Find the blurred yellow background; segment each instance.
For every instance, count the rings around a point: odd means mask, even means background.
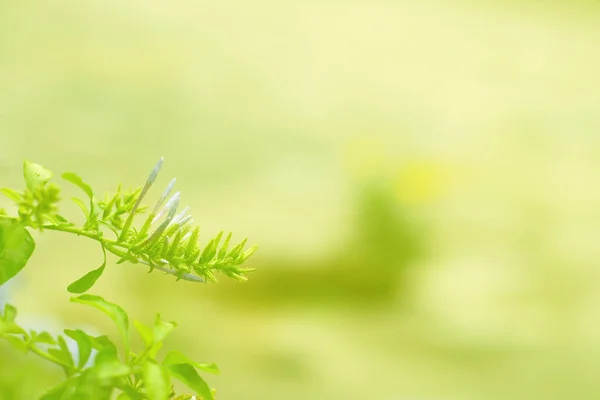
[[[594,399],[600,398],[600,209],[600,3],[592,1],[477,2],[464,0],[310,2],[276,1],[25,0],[0,2],[0,182],[2,187],[22,187],[22,159],[30,159],[58,173],[74,170],[101,192],[115,189],[120,180],[127,186],[141,186],[159,156],[166,157],[158,186],[177,176],[179,191],[207,238],[224,228],[261,246],[249,264],[257,270],[246,283],[193,284],[112,261],[93,292],[123,305],[134,319],[150,321],[156,312],[180,324],[169,343],[202,361],[216,361],[223,375],[207,378],[222,400],[379,399],[383,400]],[[67,284],[101,263],[100,248],[83,239],[50,232],[36,236],[37,250],[21,277],[12,282],[6,294],[29,324],[57,329],[62,325],[115,333],[107,319],[68,302]],[[40,394],[62,373],[1,347],[0,399],[23,399]],[[77,217],[77,209],[69,205],[63,213]],[[66,199],[78,192],[64,184]]]

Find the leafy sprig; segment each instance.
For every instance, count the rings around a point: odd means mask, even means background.
[[[66,380],[45,393],[40,400],[76,400],[83,399],[106,400],[111,399],[116,389],[120,394],[118,400],[130,399],[134,400],[199,399],[212,400],[215,394],[197,371],[218,374],[219,371],[215,364],[195,362],[176,350],[169,351],[159,362],[157,355],[165,339],[177,325],[173,322],[165,321],[157,314],[153,327],[149,327],[138,321],[134,321],[134,325],[141,336],[144,348],[136,354],[129,349],[129,317],[121,307],[105,300],[101,297],[85,294],[71,299],[71,301],[93,307],[108,315],[116,324],[124,343],[125,355],[119,356],[115,343],[106,336],[93,336],[81,330],[64,329],[64,334],[55,336],[45,331],[26,330],[16,322],[17,312],[16,308],[7,304],[0,313],[0,337],[9,341],[12,346],[26,353],[32,353],[62,368],[66,375]],[[180,381],[200,396],[182,395],[176,398],[171,382],[172,378]],[[67,341],[75,342],[77,348],[76,357],[70,351]]]
[[[256,251],[257,246],[244,250],[247,239],[230,248],[232,235],[220,232],[203,247],[199,244],[200,228],[195,225],[187,207],[178,213],[180,202],[180,191],[171,195],[176,179],[170,182],[152,208],[142,204],[157,177],[163,162],[162,157],[151,172],[144,186],[133,190],[123,191],[120,185],[115,193],[106,195],[100,201],[91,186],[75,173],[64,173],[62,177],[82,190],[87,197],[85,201],[79,198],[72,199],[82,211],[86,221],[79,227],[58,213],[60,198],[60,188],[51,182],[54,173],[41,166],[27,161],[23,164],[26,189],[20,192],[10,189],[2,189],[2,193],[13,200],[18,209],[18,217],[12,219],[11,223],[23,229],[29,227],[34,229],[59,231],[87,237],[100,243],[103,251],[117,255],[120,263],[127,262],[146,265],[152,270],[156,269],[175,276],[179,279],[198,282],[216,281],[216,272],[238,280],[246,280],[246,274],[252,270],[241,266]],[[87,274],[69,286],[69,290],[74,293],[82,293],[90,289],[104,270],[106,259],[101,267]],[[136,217],[141,215],[145,217],[141,226],[137,229],[134,224]],[[106,233],[112,233],[112,239]]]
[[[216,272],[240,280],[246,280],[246,274],[253,270],[241,266],[256,251],[256,245],[245,251],[246,239],[230,248],[231,232],[225,237],[221,231],[203,247],[199,244],[200,228],[194,225],[187,207],[178,213],[180,192],[171,195],[175,182],[173,178],[151,209],[142,203],[156,179],[163,162],[161,158],[150,174],[144,186],[133,190],[123,191],[120,185],[116,192],[99,200],[92,187],[76,174],[68,172],[62,175],[63,179],[79,187],[88,199],[72,198],[85,216],[85,223],[77,225],[59,214],[60,188],[52,182],[54,174],[42,166],[26,161],[24,165],[25,190],[0,189],[16,206],[18,216],[10,217],[0,208],[0,287],[23,269],[35,249],[35,242],[28,229],[65,232],[95,240],[100,244],[104,258],[103,264],[69,285],[66,290],[81,296],[70,298],[74,302],[95,307],[110,317],[117,326],[123,341],[124,355],[119,357],[116,345],[106,336],[92,336],[81,330],[64,330],[64,335],[53,336],[47,332],[28,331],[16,323],[17,309],[8,304],[0,314],[0,336],[22,351],[35,354],[61,367],[66,375],[66,380],[45,394],[41,400],[77,400],[88,399],[109,400],[115,391],[121,391],[117,400],[214,400],[214,393],[197,372],[219,373],[216,365],[196,362],[177,351],[171,351],[159,363],[157,356],[167,336],[177,324],[163,320],[158,314],[153,326],[149,327],[135,320],[134,324],[145,346],[140,353],[131,351],[129,337],[129,317],[121,307],[98,296],[85,294],[101,276],[106,266],[107,251],[119,257],[119,263],[143,264],[181,279],[198,282],[216,281]],[[179,379],[197,394],[176,396],[171,385],[171,378]],[[67,343],[70,339],[77,344],[77,359],[72,355]],[[135,219],[140,215],[146,217],[140,227],[136,228]]]

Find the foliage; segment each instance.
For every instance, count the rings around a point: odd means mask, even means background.
[[[22,271],[35,248],[35,243],[29,229],[57,231],[83,236],[100,243],[104,256],[103,264],[69,285],[67,290],[80,296],[71,297],[71,301],[96,308],[111,318],[119,330],[123,344],[123,354],[119,355],[116,344],[106,336],[94,337],[81,330],[64,329],[64,335],[53,336],[47,332],[26,331],[16,321],[17,309],[8,303],[0,314],[0,335],[14,347],[27,353],[33,353],[61,367],[65,372],[66,380],[45,394],[41,400],[111,399],[117,391],[119,400],[214,399],[214,393],[197,371],[218,373],[218,368],[213,364],[195,362],[179,351],[171,351],[159,361],[157,356],[167,336],[177,325],[173,322],[164,321],[158,314],[152,328],[136,320],[133,324],[143,340],[144,348],[137,352],[131,351],[129,336],[130,323],[128,315],[120,306],[95,295],[85,294],[101,276],[106,266],[106,252],[118,255],[120,263],[126,262],[145,265],[184,280],[199,282],[216,281],[216,272],[241,281],[250,270],[241,266],[256,251],[256,246],[244,251],[246,239],[230,249],[231,232],[223,239],[222,231],[202,248],[199,244],[199,227],[194,227],[187,208],[177,214],[180,198],[179,191],[170,197],[175,181],[171,181],[150,212],[148,207],[142,205],[142,201],[154,182],[162,165],[162,158],[152,171],[143,187],[125,192],[120,188],[100,201],[92,188],[74,173],[66,173],[61,176],[85,192],[87,199],[72,198],[85,214],[85,222],[79,227],[59,214],[60,188],[51,182],[54,173],[39,165],[26,161],[24,165],[25,189],[20,192],[10,189],[1,189],[16,204],[18,217],[10,217],[0,211],[0,286]],[[175,378],[189,387],[196,395],[183,395],[176,397],[170,379]],[[144,221],[140,228],[134,228],[134,218],[146,213]],[[66,344],[69,339],[77,343],[77,354],[73,355]]]

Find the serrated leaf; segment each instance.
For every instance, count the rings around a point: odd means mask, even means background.
[[[211,252],[213,247],[214,239],[211,239],[202,252],[202,254],[200,256],[199,263],[204,264],[202,263],[206,263],[209,259],[209,255]]]
[[[49,170],[45,168],[40,165],[33,163],[29,161],[25,161],[24,164],[23,169],[25,181],[28,189],[32,191],[36,188],[45,185],[48,181],[52,179],[53,173]]]
[[[194,264],[194,263],[198,258],[198,257],[200,254],[200,249],[197,249],[192,252],[192,253],[185,257],[187,258],[185,259],[188,264]]]
[[[219,249],[218,259],[220,260],[224,258],[227,254],[228,249],[229,245],[232,235],[231,231],[227,236],[220,250]]]
[[[115,322],[125,344],[126,354],[128,354],[130,349],[129,342],[129,319],[127,313],[119,306],[113,303],[108,302],[101,297],[94,295],[85,294],[80,296],[71,298],[71,301],[92,306],[103,312],[111,318]]]
[[[203,261],[207,262],[213,259],[215,256],[223,234],[222,230],[213,240],[208,253],[205,260],[204,255],[202,256],[203,260]]]
[[[144,386],[149,400],[168,400],[171,390],[170,377],[168,371],[164,370],[161,366],[150,360],[144,364],[143,371]]]
[[[247,241],[247,238],[243,238],[245,239],[237,245],[230,253],[230,254],[227,256],[233,260],[237,259],[241,253]]]
[[[120,194],[118,191],[104,207],[102,218],[107,218],[112,210],[112,209],[115,204],[115,202]]]
[[[0,221],[0,286],[5,283],[16,275],[23,269],[35,248],[35,242],[25,227],[18,220],[1,218]]]
[[[200,395],[202,396],[203,400],[214,400],[213,395],[208,385],[198,374],[192,365],[188,364],[174,364],[172,365],[168,365],[167,368],[170,374]]]
[[[215,374],[219,374],[220,372],[216,364],[212,363],[202,363],[194,361],[189,358],[181,352],[176,350],[171,350],[167,355],[161,364],[164,365],[187,364],[206,372]]]
[[[106,249],[102,245],[103,257],[104,257],[102,265],[98,268],[89,272],[85,275],[69,285],[67,289],[70,293],[79,294],[83,293],[87,291],[92,287],[102,274],[106,266]]]
[[[246,261],[255,253],[258,248],[258,245],[255,245],[249,249],[242,254],[238,259],[239,263],[242,263]]]
[[[167,256],[163,258],[165,258],[169,259],[170,258],[175,254],[180,244],[182,238],[184,234],[184,230],[183,229],[179,229],[176,234],[175,237],[169,247],[167,251]]]
[[[200,232],[200,227],[198,226],[193,230],[192,234],[188,240],[185,253],[188,257],[194,253],[197,249],[198,245],[198,239]]]
[[[92,340],[93,338],[81,330],[71,330],[65,329],[64,332],[67,336],[76,341],[78,346],[78,368],[83,368],[88,361],[91,355],[92,349]]]

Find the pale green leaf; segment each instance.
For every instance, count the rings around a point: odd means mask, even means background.
[[[171,350],[166,356],[161,365],[189,364],[194,367],[206,372],[215,374],[219,374],[220,372],[216,364],[212,363],[202,363],[194,361],[189,358],[181,352],[176,350]]]
[[[21,202],[22,200],[22,196],[17,191],[7,188],[2,188],[4,189],[0,189],[0,193],[1,192],[7,197],[17,203]]]
[[[76,384],[80,377],[72,377],[65,381],[54,387],[45,393],[39,400],[72,400],[72,395],[75,389]]]
[[[171,322],[162,320],[160,314],[157,314],[155,321],[153,332],[153,339],[155,343],[163,341],[177,325],[175,322]]]
[[[84,191],[86,193],[90,200],[92,200],[94,195],[93,191],[89,185],[83,181],[81,177],[80,177],[76,174],[71,172],[67,172],[62,175],[62,178],[74,184]]]
[[[139,333],[144,343],[147,347],[151,346],[153,342],[153,334],[152,329],[142,323],[142,322],[135,320],[133,323],[136,329]]]
[[[45,185],[48,181],[52,179],[53,173],[47,169],[37,164],[33,163],[29,161],[25,161],[23,169],[25,181],[28,189],[33,191],[36,188]]]
[[[198,374],[192,365],[188,364],[174,364],[167,366],[168,372],[174,377],[179,380],[202,397],[205,400],[215,400],[208,385]]]
[[[51,334],[45,331],[41,331],[43,332],[30,332],[31,337],[30,342],[33,343],[42,343],[46,344],[55,345],[56,343],[55,339],[53,338]]]
[[[71,293],[80,294],[85,292],[89,290],[95,283],[103,273],[106,266],[106,251],[103,245],[102,247],[103,255],[104,259],[102,265],[98,268],[89,272],[85,275],[69,285],[66,289]]]
[[[78,351],[79,355],[78,364],[78,368],[83,368],[86,364],[91,356],[92,346],[92,338],[87,334],[81,330],[69,330],[67,329],[63,332],[72,339],[76,341],[78,345]]]
[[[171,390],[170,377],[168,372],[153,361],[147,361],[144,365],[143,370],[144,386],[145,386],[147,395],[150,400],[168,400]]]
[[[35,246],[35,242],[25,227],[18,220],[10,219],[0,218],[0,286],[19,273],[26,264],[34,250]]]
[[[48,349],[48,353],[53,356],[58,363],[63,367],[68,376],[72,375],[74,367],[74,362],[70,351],[63,337],[58,335],[58,348],[52,348]]]
[[[126,350],[127,355],[129,352],[129,319],[127,313],[119,306],[113,303],[108,302],[101,297],[94,295],[85,294],[80,296],[71,298],[71,301],[92,306],[100,310],[109,316],[115,323],[122,336]]]
[[[227,256],[233,260],[235,260],[238,258],[242,251],[247,241],[247,238],[246,238],[236,246],[234,248],[230,253],[230,254]]]
[[[131,374],[131,368],[127,365],[123,364],[118,358],[116,348],[113,346],[108,346],[99,351],[95,358],[93,370],[98,379],[102,380],[124,376]]]
[[[82,210],[82,211],[86,217],[86,219],[89,215],[89,211],[87,207],[81,199],[74,197],[70,199]]]

